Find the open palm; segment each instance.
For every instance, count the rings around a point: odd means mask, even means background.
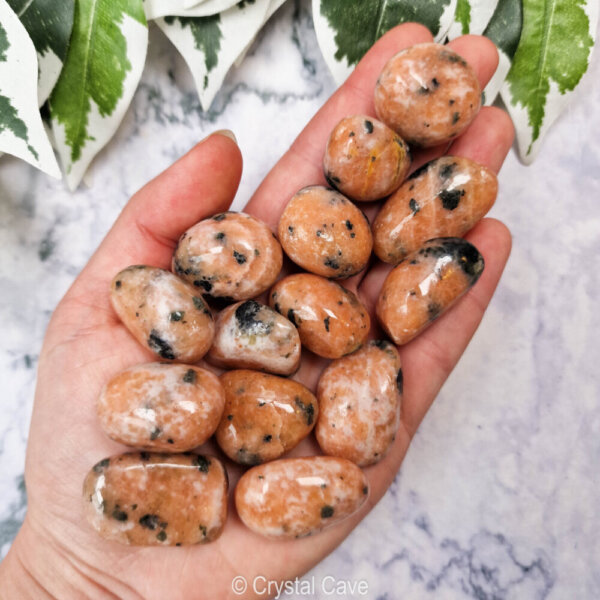
[[[289,579],[305,572],[335,548],[376,503],[393,480],[416,429],[476,329],[497,284],[510,250],[510,235],[502,223],[486,218],[467,235],[485,257],[486,268],[478,284],[450,311],[419,337],[400,349],[405,381],[400,431],[386,459],[365,470],[371,484],[371,497],[357,514],[318,535],[290,542],[263,539],[243,526],[232,507],[222,537],[208,545],[176,548],[128,547],[101,539],[84,520],[81,505],[81,485],[89,468],[104,457],[128,450],[103,435],[96,418],[95,402],[102,387],[117,371],[154,358],[132,338],[113,312],[109,302],[109,282],[115,273],[133,263],[168,268],[176,241],[184,230],[207,216],[228,209],[241,177],[242,159],[237,145],[226,136],[213,134],[133,197],[110,232],[54,313],[40,358],[37,389],[25,471],[30,504],[24,525],[0,570],[0,590],[14,590],[14,597],[194,599],[238,597],[231,590],[232,579],[240,574],[250,580],[258,574],[273,580]],[[245,210],[274,227],[287,201],[300,187],[324,182],[321,165],[326,140],[332,128],[342,117],[356,113],[374,114],[372,95],[376,79],[385,62],[403,47],[432,40],[428,30],[410,23],[393,29],[374,46],[347,81],[313,119],[258,189]],[[415,154],[414,167],[444,153],[465,156],[498,171],[512,143],[513,133],[509,118],[497,108],[484,108],[464,135],[448,147],[436,148]],[[450,45],[473,66],[483,86],[495,70],[498,55],[490,41],[474,36],[463,36]],[[366,305],[374,318],[374,304],[389,267],[377,263],[345,283]],[[325,361],[307,353],[295,378],[314,390]],[[315,441],[309,438],[291,453],[295,455],[319,454]],[[242,470],[227,461],[232,487]],[[212,454],[219,451],[208,444],[202,451]],[[376,206],[365,207],[372,219]]]

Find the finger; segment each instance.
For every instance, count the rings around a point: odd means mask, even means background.
[[[325,183],[322,168],[323,152],[331,130],[343,117],[354,114],[374,114],[373,92],[377,78],[386,62],[397,52],[414,44],[432,41],[431,34],[424,27],[414,24],[404,24],[393,29],[380,39],[365,56],[348,79],[316,115],[265,179],[248,204],[246,210],[275,227],[282,211],[291,196],[306,185]],[[462,36],[448,45],[462,55],[473,67],[483,88],[497,67],[498,56],[495,47],[489,40],[480,36]],[[445,148],[437,150],[442,153]]]
[[[145,264],[161,267],[168,267],[175,244],[183,231],[207,216],[227,210],[235,196],[241,176],[242,158],[239,149],[230,132],[217,132],[203,140],[170,167],[146,185],[132,197],[81,275],[82,279],[90,278],[111,279],[119,270],[132,264]]]

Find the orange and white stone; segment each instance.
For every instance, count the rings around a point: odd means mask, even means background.
[[[238,482],[235,492],[235,502],[238,514],[245,525],[258,534],[273,538],[296,538],[308,536],[336,523],[357,512],[368,498],[369,488],[367,479],[359,467],[345,459],[321,456],[277,460],[253,468],[246,472]]]
[[[370,317],[365,307],[351,291],[334,282],[313,274],[301,273],[288,276],[282,279],[272,288],[269,298],[270,306],[288,318],[298,329],[302,344],[317,355],[327,358],[339,358],[356,350],[362,345],[368,336],[370,325]]]
[[[294,373],[299,368],[301,353],[301,345],[298,332],[292,323],[274,310],[253,300],[248,300],[230,306],[219,313],[216,322],[216,331],[214,341],[207,357],[212,364],[224,368],[255,369],[277,374],[286,375]]]
[[[381,72],[375,88],[375,109],[378,117],[412,146],[428,147],[446,143],[462,133],[474,119],[481,107],[481,90],[476,74],[463,58],[446,46],[433,43],[426,43],[412,46],[400,52],[390,59]]]
[[[366,266],[371,254],[373,242],[369,222],[360,209],[338,192],[322,186],[309,186],[296,193],[288,203],[280,218],[278,229],[279,239],[287,256],[304,269],[324,277],[340,279],[349,277],[361,271]]]
[[[89,472],[83,485],[83,500],[84,514],[91,525],[103,538],[124,544],[148,546],[161,545],[166,546],[208,543],[219,537],[226,521],[228,480],[224,467],[216,457],[191,454],[158,454],[142,452],[114,456],[100,461]]]
[[[357,201],[374,201],[389,195],[397,189],[407,176],[411,165],[411,156],[408,146],[399,135],[379,120],[363,115],[355,115],[342,119],[336,126],[329,137],[324,157],[324,172],[328,183],[350,198]]]
[[[205,369],[185,365],[162,363],[151,363],[131,367],[112,378],[104,388],[97,403],[97,412],[101,427],[111,438],[120,443],[148,450],[166,452],[180,452],[193,449],[208,440],[219,424],[225,403],[225,395],[218,377]]]
[[[214,297],[236,300],[243,300],[255,297],[268,289],[276,279],[282,267],[282,248],[267,225],[245,213],[226,212],[201,221],[189,229],[181,236],[174,254],[172,264],[173,272],[199,289],[203,293]]]
[[[446,311],[476,283],[484,269],[484,260],[480,253],[472,244],[461,238],[437,238],[427,242],[418,250],[409,255],[389,273],[383,285],[376,307],[377,316],[383,328],[394,342],[399,345],[409,342]]]
[[[212,344],[214,333],[214,324],[211,312],[202,298],[194,288],[166,270],[148,266],[139,265],[128,267],[116,275],[112,282],[110,298],[113,308],[123,323],[140,343],[164,359],[190,363],[198,362],[206,353]]]
[[[241,464],[254,465],[275,459],[293,448],[312,431],[319,414],[318,404],[314,395],[305,387],[296,381],[250,370],[235,370],[222,374],[221,379],[225,393],[226,401],[222,419],[216,432],[217,443],[229,458]]]
[[[399,354],[395,347],[387,341],[378,340],[371,342],[353,354],[334,361],[324,370],[319,381],[317,393],[320,410],[320,415],[315,431],[317,440],[324,454],[348,459],[360,466],[367,466],[375,463],[383,458],[393,443],[399,424],[403,379]]]
[[[374,251],[382,261],[395,264],[424,244],[429,239],[440,237],[462,237],[491,209],[496,199],[498,190],[497,177],[491,170],[467,158],[444,156],[426,164],[413,174],[387,201],[377,216],[373,224]]]

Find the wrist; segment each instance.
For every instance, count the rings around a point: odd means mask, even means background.
[[[21,559],[19,547],[19,537],[18,535],[7,555],[0,563],[0,600],[10,600],[18,598],[20,600],[28,600],[52,598],[37,581]]]

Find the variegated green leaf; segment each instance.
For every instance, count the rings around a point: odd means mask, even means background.
[[[544,135],[566,105],[588,66],[595,37],[599,11],[598,0],[523,0],[523,30],[510,72],[501,92],[504,101],[515,125],[520,156],[524,162],[529,163],[535,158]]]
[[[24,160],[55,177],[60,177],[60,170],[44,129],[37,102],[37,90],[38,70],[36,50],[26,30],[5,0],[0,0],[0,152],[6,152]]]
[[[383,34],[396,25],[412,21],[422,23],[428,27],[437,41],[443,40],[452,22],[453,22],[457,0],[359,0],[350,2],[346,0],[312,0],[314,22],[318,41],[327,64],[338,84],[342,83],[365,53]]]
[[[522,28],[522,0],[499,0],[494,13],[483,34],[496,44],[499,56],[499,63],[496,71],[484,90],[485,105],[491,105],[495,100],[510,70],[514,56],[518,46]]]
[[[59,80],[50,98],[50,111],[52,128],[69,187],[74,190],[81,180],[93,158],[113,136],[127,110],[139,81],[145,61],[148,37],[146,21],[141,0],[76,0],[73,34],[66,61]]]
[[[228,10],[241,0],[209,0],[189,6],[186,5],[186,0],[144,0],[144,7],[146,15],[149,20],[155,19],[166,16],[174,16],[197,17],[210,16]]]
[[[470,34],[482,34],[490,20],[498,4],[498,0],[457,0],[456,10],[454,20],[448,31],[448,39],[452,40],[461,35]]]
[[[74,0],[21,0],[8,0],[9,4],[17,15],[29,34],[37,50],[39,68],[38,91],[38,102],[40,106],[47,100],[58,79],[66,57],[73,25],[74,9]]]
[[[207,17],[168,17],[164,19],[159,19],[155,22],[160,27],[186,60],[194,78],[202,106],[208,110],[228,71],[262,26],[270,4],[270,0],[243,0],[230,9],[220,14]]]

